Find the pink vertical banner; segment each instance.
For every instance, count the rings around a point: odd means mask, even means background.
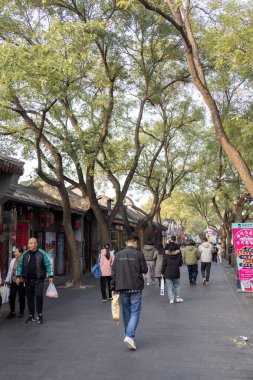
[[[253,292],[253,223],[232,223],[232,231],[234,247],[237,263],[238,273],[240,281],[242,291],[247,292]]]

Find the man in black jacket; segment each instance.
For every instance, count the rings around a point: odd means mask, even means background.
[[[53,283],[53,277],[51,265],[46,252],[38,248],[38,244],[37,239],[31,237],[28,241],[28,251],[24,252],[20,258],[18,262],[17,270],[16,275],[16,284],[19,285],[20,283],[20,277],[24,278],[25,284],[26,294],[29,313],[29,317],[25,321],[26,323],[31,322],[35,322],[35,298],[36,300],[36,306],[38,317],[38,323],[43,325],[43,318],[42,314],[43,304],[43,291],[44,281],[47,274],[49,277],[49,283]]]
[[[118,252],[115,256],[112,271],[112,279],[111,284],[112,296],[116,292],[120,292],[120,299],[122,306],[124,329],[125,327],[125,334],[124,343],[130,350],[135,350],[136,346],[133,338],[135,337],[135,332],[138,325],[141,310],[142,292],[144,284],[143,274],[146,274],[148,270],[145,258],[141,251],[137,249],[139,240],[138,237],[129,237],[126,242],[126,247]]]

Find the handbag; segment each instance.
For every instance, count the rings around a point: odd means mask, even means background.
[[[91,271],[93,275],[96,279],[100,279],[101,277],[101,270],[100,263],[96,263],[91,269]]]
[[[8,286],[6,285],[2,286],[1,288],[2,304],[8,303],[9,299],[10,290]]]
[[[164,279],[162,276],[161,280],[160,291],[160,295],[163,296],[164,296]]]
[[[50,298],[58,298],[58,293],[54,284],[49,284],[48,288],[46,292],[46,296]]]
[[[115,294],[113,297],[111,305],[112,315],[113,321],[115,321],[118,326],[120,322],[120,309],[119,298],[119,294]]]

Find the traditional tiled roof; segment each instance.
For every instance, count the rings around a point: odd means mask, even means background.
[[[53,196],[47,192],[42,189],[39,189],[34,186],[26,186],[19,184],[14,194],[10,199],[30,205],[43,207],[47,208],[50,207],[54,207],[62,209],[61,200]],[[82,199],[80,199],[79,205],[77,201],[77,196],[71,192],[70,197],[71,210],[82,213],[87,211],[87,208],[82,205]]]
[[[8,173],[13,174],[13,173],[22,175],[24,170],[23,168],[24,164],[22,161],[21,161],[5,155],[4,154],[0,154],[0,172]]]

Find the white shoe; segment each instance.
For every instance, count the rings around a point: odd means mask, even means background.
[[[177,299],[176,297],[176,303],[182,303],[184,300],[182,298],[178,297]]]
[[[151,283],[147,283],[147,286],[151,285],[149,284]]]
[[[131,350],[136,350],[135,342],[134,342],[133,338],[126,336],[124,339],[124,344]]]
[[[170,299],[170,304],[173,304],[174,302],[173,298],[171,301]]]

